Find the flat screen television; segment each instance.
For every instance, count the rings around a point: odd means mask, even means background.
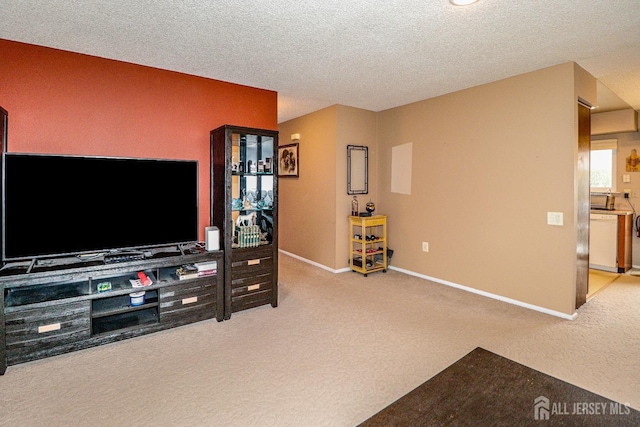
[[[3,157],[2,238],[2,261],[9,261],[137,249],[194,242],[198,241],[198,161],[170,160],[5,153]]]

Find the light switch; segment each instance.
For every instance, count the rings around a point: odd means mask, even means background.
[[[629,183],[630,181],[630,175],[628,174],[624,174],[623,177],[623,182],[625,183]]]
[[[563,226],[563,213],[561,212],[547,212],[547,225]]]

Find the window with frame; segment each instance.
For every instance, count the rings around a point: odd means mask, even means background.
[[[617,152],[617,139],[591,141],[590,164],[590,192],[616,192],[616,174]]]

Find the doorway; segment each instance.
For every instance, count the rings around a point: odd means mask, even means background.
[[[589,280],[589,250],[590,216],[590,153],[591,145],[590,141],[591,137],[591,106],[579,99],[578,104],[578,150],[577,173],[577,261],[576,288],[576,309],[586,303],[587,299]]]

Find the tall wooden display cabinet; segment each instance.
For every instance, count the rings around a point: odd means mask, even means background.
[[[221,247],[224,251],[225,265],[224,291],[225,319],[229,319],[233,312],[268,304],[276,308],[278,301],[278,193],[277,164],[278,132],[226,125],[210,132],[211,170],[211,225],[219,227],[221,235]]]

